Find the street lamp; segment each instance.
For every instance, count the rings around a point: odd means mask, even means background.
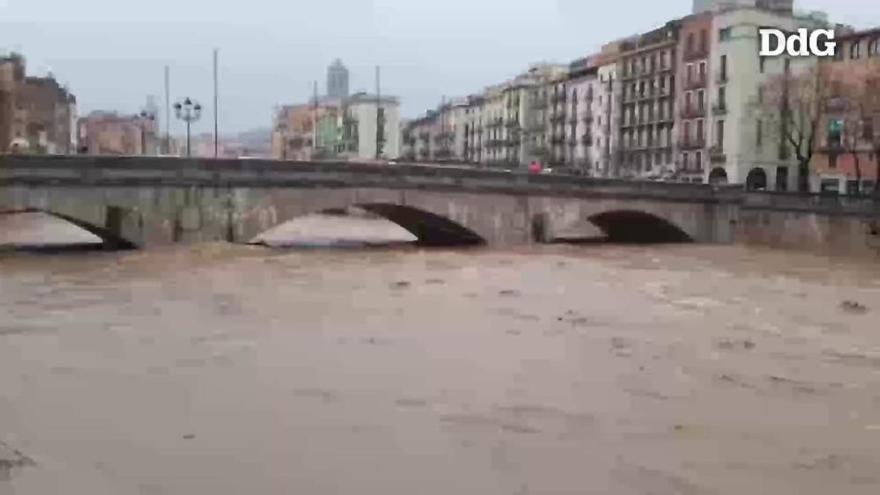
[[[146,128],[148,124],[156,120],[156,115],[153,113],[145,110],[140,112],[139,116],[140,118],[141,140],[141,149],[142,155],[147,155],[146,132]]]
[[[187,97],[182,102],[178,102],[174,104],[175,113],[177,118],[186,122],[187,142],[186,148],[187,152],[187,157],[191,157],[191,124],[199,120],[201,116],[201,112],[202,108],[200,104]]]

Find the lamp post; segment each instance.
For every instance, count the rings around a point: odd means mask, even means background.
[[[153,113],[145,110],[140,112],[139,116],[140,118],[141,142],[141,151],[142,155],[147,155],[147,135],[146,128],[148,124],[154,122],[156,119],[156,115]]]
[[[187,97],[182,102],[178,102],[174,104],[175,113],[177,118],[184,121],[186,124],[186,143],[187,157],[191,157],[191,124],[199,120],[201,116],[201,112],[202,108],[200,104]]]

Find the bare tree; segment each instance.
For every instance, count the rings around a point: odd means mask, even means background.
[[[876,169],[873,195],[880,197],[880,62],[875,59],[868,67],[868,73],[864,75],[862,86],[863,88],[861,104],[863,110],[864,138],[870,148]]]
[[[829,84],[830,78],[824,66],[819,64],[796,74],[787,67],[783,74],[770,79],[759,88],[759,96],[755,110],[764,125],[767,133],[776,137],[779,144],[779,160],[788,160],[792,151],[797,162],[798,178],[798,191],[809,192],[810,163],[818,147],[819,135],[826,110],[826,102],[829,92]]]
[[[855,66],[848,66],[835,72],[831,84],[831,90],[826,108],[829,113],[829,134],[828,151],[830,155],[841,153],[850,155],[853,161],[859,193],[871,191],[862,191],[861,181],[863,176],[862,159],[873,156],[877,165],[878,178],[880,175],[880,157],[877,153],[880,149],[880,137],[875,130],[880,118],[880,63],[870,59]],[[878,191],[880,182],[875,181],[874,192]]]

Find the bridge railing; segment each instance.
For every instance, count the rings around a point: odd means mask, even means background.
[[[694,201],[712,201],[718,194],[711,186],[679,183],[640,182],[621,179],[605,179],[574,176],[529,174],[525,172],[459,167],[434,167],[411,164],[388,165],[365,163],[318,161],[308,162],[222,159],[218,160],[157,157],[55,156],[2,156],[0,160],[0,183],[45,183],[61,181],[111,186],[141,184],[270,187],[300,186],[421,188],[557,195],[601,195],[649,197],[661,200]]]
[[[744,191],[742,195],[741,206],[746,209],[797,211],[804,211],[819,212],[832,215],[837,214],[867,216],[875,217],[880,216],[880,198],[868,196],[851,196],[832,194],[799,193],[789,192],[760,192]]]

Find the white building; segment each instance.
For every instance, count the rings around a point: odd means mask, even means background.
[[[376,158],[377,138],[381,137],[382,143],[382,150],[380,157],[386,159],[396,159],[401,156],[399,102],[398,98],[382,96],[380,101],[376,96],[363,93],[357,93],[346,99],[347,114],[356,125],[356,134],[357,152],[347,154],[348,158],[363,159],[367,160]],[[383,129],[381,136],[377,136],[377,111],[381,111]]]
[[[709,182],[746,184],[751,173],[752,180],[765,183],[768,190],[795,190],[797,181],[796,161],[787,146],[780,146],[778,134],[766,128],[755,108],[760,105],[759,90],[771,78],[783,74],[787,66],[794,74],[815,67],[816,58],[758,57],[760,42],[757,27],[777,27],[791,32],[801,27],[815,28],[827,25],[827,20],[821,16],[796,17],[753,8],[738,8],[719,12],[714,16],[712,31],[713,40],[710,66],[712,67],[709,90],[712,112],[708,117],[708,138],[710,146],[710,166],[705,170]]]

